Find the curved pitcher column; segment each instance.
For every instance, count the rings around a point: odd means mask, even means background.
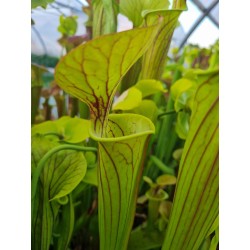
[[[99,137],[91,130],[91,137],[98,142],[99,158],[98,181],[98,213],[99,219],[100,247],[101,250],[126,250],[134,219],[138,187],[143,168],[142,164],[144,159],[149,137],[155,132],[154,124],[148,118],[135,114],[113,114],[108,116],[108,121],[106,129],[106,133],[104,137]]]

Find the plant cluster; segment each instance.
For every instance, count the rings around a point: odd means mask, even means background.
[[[218,187],[218,81],[219,42],[217,42],[209,49],[201,49],[196,46],[187,46],[180,53],[177,48],[172,49],[172,58],[167,57],[173,32],[178,24],[178,18],[186,8],[185,0],[177,0],[171,5],[165,0],[157,1],[127,0],[92,0],[84,11],[89,15],[87,36],[75,36],[76,28],[76,17],[61,18],[58,30],[63,34],[59,41],[66,51],[66,55],[60,59],[55,69],[53,88],[48,89],[47,102],[52,95],[56,100],[58,119],[51,119],[51,111],[38,116],[39,102],[43,88],[42,83],[42,74],[47,69],[33,64],[32,90],[32,160],[31,165],[32,185],[31,189],[32,221],[32,249],[42,250],[83,249],[122,250],[151,249],[176,250],[217,249],[219,240],[218,235],[219,222]],[[128,17],[133,23],[133,29],[117,33],[117,16],[119,12]]]

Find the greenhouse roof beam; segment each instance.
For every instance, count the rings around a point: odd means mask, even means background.
[[[203,5],[199,0],[191,0],[203,13],[206,12],[206,9]],[[215,18],[209,13],[208,12],[207,16],[214,25],[218,28],[219,28],[219,24]]]
[[[67,8],[73,10],[73,11],[82,13],[82,10],[80,9],[78,9],[74,7],[61,3],[57,1],[54,1],[54,3],[55,3],[59,6]]]
[[[45,54],[48,54],[47,48],[45,43],[42,37],[36,28],[32,25],[31,27],[34,32],[35,33],[43,48]]]
[[[219,2],[219,0],[217,0],[213,2],[200,17],[201,18],[198,18],[192,27],[186,35],[182,41],[179,47],[180,50],[183,46],[184,46],[188,39],[200,24],[209,13]]]

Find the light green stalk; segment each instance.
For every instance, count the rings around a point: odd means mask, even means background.
[[[97,37],[101,35],[112,33],[116,32],[117,28],[117,24],[118,6],[115,0],[94,0],[92,4],[93,6],[93,38]]]
[[[145,151],[150,134],[154,133],[154,125],[150,120],[142,116],[133,114],[123,114],[119,115],[109,115],[108,126],[106,137],[97,137],[94,133],[91,135],[94,140],[98,141],[99,147],[99,161],[98,178],[99,182],[98,189],[99,214],[100,250],[114,250],[118,249],[123,250],[127,249],[128,242],[134,219],[138,186],[142,171],[142,164],[144,159]]]
[[[199,86],[194,99],[194,107],[192,113],[190,124],[190,130],[184,148],[181,160],[173,206],[165,240],[163,246],[162,250],[183,250],[198,250],[218,216],[219,208],[218,200],[219,192],[218,194],[219,185],[218,180],[219,160],[218,156],[219,152],[218,129],[219,124],[218,113],[218,73],[214,73]]]

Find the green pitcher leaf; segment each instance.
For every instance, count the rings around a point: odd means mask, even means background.
[[[160,0],[156,1],[152,0],[120,0],[120,11],[123,15],[127,16],[129,20],[133,22],[134,27],[137,27],[141,25],[143,21],[142,12],[142,11],[147,10],[167,9],[169,5],[169,1],[167,0]]]
[[[42,75],[46,72],[48,72],[48,69],[45,67],[44,66],[32,63],[31,66],[31,86],[34,87],[42,87],[43,85]]]
[[[182,111],[178,113],[177,117],[177,121],[175,129],[176,129],[176,132],[180,138],[185,140],[187,137],[189,130],[190,124],[190,116],[189,112],[186,112]]]
[[[219,190],[218,175],[218,128],[219,124],[218,115],[218,108],[219,104],[218,97],[218,72],[211,76],[199,86],[194,98],[194,105],[190,123],[190,130],[184,148],[180,164],[180,168],[178,176],[172,211],[165,239],[162,250],[180,249],[191,250],[197,250],[201,245],[218,215],[219,210],[218,197],[218,188]]]
[[[37,250],[49,249],[49,245],[50,245],[53,227],[60,205],[55,201],[49,203],[48,187],[44,189],[41,184],[38,187],[37,193],[35,197],[33,212],[34,216],[32,218],[32,235],[31,239],[32,249]],[[32,154],[31,161],[32,173],[35,169],[39,161],[46,153],[50,149],[57,145],[55,142],[51,142],[47,139],[40,136],[32,137]],[[40,177],[44,178],[44,174]]]
[[[175,29],[178,23],[178,19],[183,10],[186,10],[186,0],[182,0],[171,10],[161,9],[144,11],[143,16],[145,20],[147,26],[153,25],[157,20],[160,15],[162,18],[161,28],[159,29],[154,41],[149,48],[143,57],[141,75],[141,79],[149,79],[151,78],[156,79],[160,79],[164,68],[172,36]]]
[[[41,186],[39,186],[37,191],[37,195],[36,195],[34,204],[33,213],[35,216],[34,215],[32,219],[31,230],[31,243],[32,249],[37,250],[45,250],[49,249],[50,244],[53,231],[54,222],[55,222],[57,215],[59,211],[60,204],[56,201],[49,202],[48,197],[44,192],[44,191]]]
[[[47,134],[45,133],[55,134],[55,136],[58,132],[58,128],[56,123],[52,121],[45,121],[47,122],[43,122],[35,125],[31,128],[31,134],[32,136],[38,134]]]
[[[78,143],[83,141],[87,139],[90,135],[89,136],[90,121],[76,117],[70,119],[64,123],[61,131],[63,131],[64,138],[63,141],[70,143]],[[58,121],[58,126],[60,126],[60,124]]]
[[[118,5],[117,0],[94,0],[92,1],[93,11],[93,26],[92,24],[93,36],[94,38],[97,37],[101,35],[108,34],[116,32],[117,28],[117,18],[119,6]]]
[[[167,174],[159,176],[156,180],[156,183],[161,186],[172,185],[176,184],[176,177],[172,175],[168,175]]]
[[[142,100],[138,107],[135,108],[130,111],[132,112],[141,115],[142,115],[148,118],[153,122],[155,123],[157,118],[158,113],[158,109],[154,101],[144,99],[146,100]]]
[[[64,116],[59,119],[54,121],[47,121],[33,126],[31,130],[31,134],[33,135],[38,134],[43,134],[49,136],[53,136],[53,138],[51,139],[58,140],[62,140],[68,143],[78,143],[83,141],[90,137],[89,136],[90,121],[76,117],[72,118],[68,116]]]
[[[142,161],[150,134],[154,133],[155,129],[153,123],[145,117],[135,114],[113,114],[108,116],[108,123],[105,137],[98,137],[94,130],[91,130],[91,137],[97,141],[99,145],[99,157],[98,180],[98,208],[100,239],[100,250],[114,250],[118,249],[123,250],[127,249],[127,245],[134,219],[134,215],[136,206],[137,192],[142,171]]]
[[[167,194],[163,189],[159,189],[156,193],[154,189],[151,189],[146,192],[146,196],[147,196],[149,200],[158,201],[163,201],[168,198],[169,198],[168,192]]]
[[[168,90],[164,89],[162,82],[152,79],[145,79],[137,82],[134,87],[136,87],[138,89],[142,92],[142,97],[144,98],[151,95],[155,94],[159,92],[166,93],[167,91]]]
[[[135,108],[139,106],[142,100],[142,95],[141,91],[134,87],[133,87],[131,88],[130,88],[121,94],[114,103],[112,107],[113,110],[130,110]]]
[[[48,249],[51,241],[52,231],[55,220],[59,210],[60,204],[55,200],[70,193],[80,182],[84,176],[86,171],[86,161],[82,153],[69,150],[64,150],[54,154],[47,160],[39,179],[37,190],[35,196],[34,206],[32,209],[32,249]],[[46,153],[60,144],[49,139],[41,135],[36,135],[32,137],[32,175],[36,169],[38,164]]]
[[[64,196],[70,193],[80,182],[83,178],[86,172],[87,166],[86,160],[81,152],[77,152],[70,150],[65,150],[60,152],[56,153],[56,155],[51,157],[48,164],[48,168],[53,169],[53,177],[50,183],[50,201]]]
[[[140,28],[119,33],[102,36],[88,42],[79,46],[75,49],[69,52],[66,56],[62,58],[56,68],[55,77],[57,84],[68,93],[76,97],[90,106],[91,118],[94,124],[94,128],[99,135],[103,135],[107,120],[108,113],[112,103],[115,92],[122,78],[133,64],[141,57],[152,42],[155,34],[157,32],[159,25],[155,25],[145,28]]]
[[[184,78],[182,78],[178,80],[171,86],[171,93],[172,97],[174,100],[178,98],[178,96],[179,96],[184,92],[185,92],[190,89],[196,86],[196,84],[195,82],[190,80],[191,79]]]
[[[180,110],[188,108],[192,109],[192,105],[194,93],[197,87],[197,83],[188,79],[184,78],[180,78],[182,79],[178,80],[172,85],[171,90],[171,96],[175,102],[175,104],[174,104],[176,112],[180,111]]]

